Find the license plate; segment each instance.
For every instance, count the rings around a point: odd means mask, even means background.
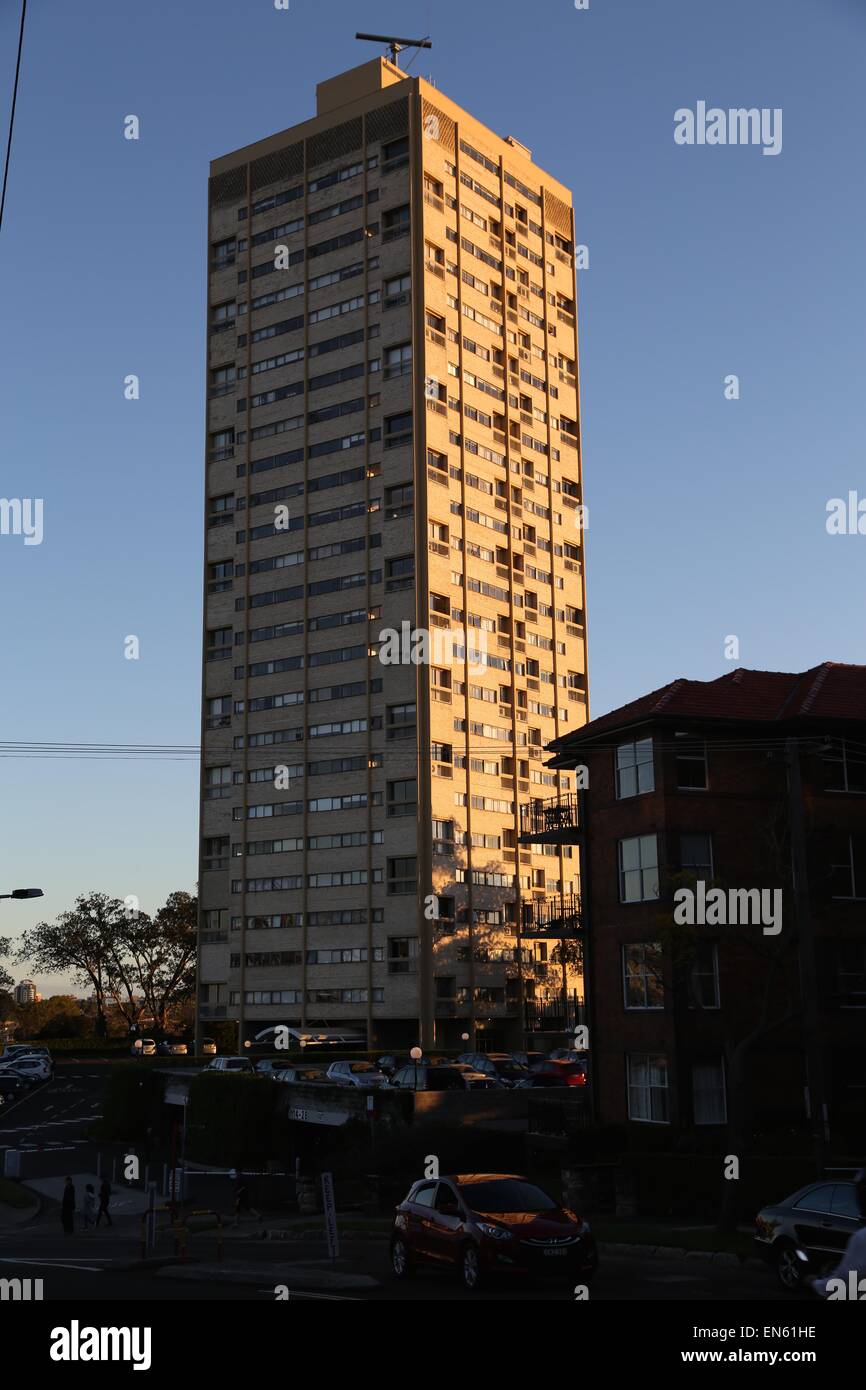
[[[543,1254],[547,1257],[556,1256],[565,1256],[568,1251],[564,1248],[551,1248],[545,1250]]]

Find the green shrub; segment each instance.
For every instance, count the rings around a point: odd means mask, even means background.
[[[163,1096],[163,1078],[153,1070],[142,1068],[136,1061],[131,1061],[112,1067],[108,1074],[103,1104],[103,1116],[98,1128],[99,1138],[124,1141],[145,1138],[148,1128],[161,1108]]]
[[[272,1156],[279,1143],[281,1122],[275,1114],[280,1087],[248,1074],[202,1073],[191,1081],[187,1115],[187,1154],[195,1161],[224,1166],[246,1167],[260,1164]]]

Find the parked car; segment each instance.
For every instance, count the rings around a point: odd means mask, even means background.
[[[174,1056],[186,1056],[189,1052],[189,1045],[185,1042],[180,1040],[176,1040],[170,1043],[170,1054]]]
[[[754,1242],[756,1254],[775,1267],[778,1280],[785,1289],[794,1291],[808,1278],[815,1277],[836,1265],[852,1234],[866,1224],[860,1211],[855,1184],[850,1181],[821,1180],[803,1187],[779,1203],[762,1208],[756,1217]],[[806,1257],[805,1262],[796,1254],[799,1249]]]
[[[517,1175],[476,1174],[417,1181],[395,1211],[390,1250],[393,1273],[401,1280],[411,1276],[420,1265],[433,1265],[457,1272],[466,1290],[475,1291],[490,1275],[552,1275],[588,1283],[599,1263],[594,1238],[587,1222],[570,1210],[564,1209],[535,1184]]]
[[[387,1077],[391,1077],[399,1068],[408,1064],[408,1059],[405,1055],[399,1054],[385,1054],[377,1059],[376,1064],[376,1068],[384,1073]]]
[[[142,1038],[136,1040],[131,1046],[131,1053],[135,1056],[147,1056],[156,1055],[157,1051],[157,1045],[155,1040],[151,1038]]]
[[[466,1089],[462,1072],[457,1067],[449,1065],[435,1065],[418,1062],[417,1067],[411,1062],[398,1070],[390,1080],[390,1087],[397,1089],[424,1091],[444,1091],[448,1090],[461,1091]]]
[[[491,1076],[476,1070],[468,1064],[454,1061],[451,1065],[460,1072],[466,1089],[505,1089],[505,1084],[497,1077]]]
[[[575,1061],[556,1059],[549,1059],[530,1068],[525,1084],[532,1087],[585,1087],[588,1082],[588,1064],[586,1060]]]
[[[272,1077],[279,1071],[284,1069],[284,1063],[278,1059],[272,1058],[263,1058],[254,1063],[254,1070],[263,1076]]]
[[[53,1064],[50,1058],[35,1056],[26,1054],[15,1058],[0,1066],[0,1075],[7,1074],[12,1074],[19,1077],[32,1084],[40,1082],[50,1080],[53,1075]]]
[[[201,1054],[215,1056],[217,1053],[217,1044],[215,1040],[211,1038],[203,1038],[201,1044]]]
[[[274,1080],[283,1083],[330,1084],[324,1070],[320,1068],[293,1066],[276,1067],[271,1073]]]
[[[5,1044],[4,1051],[0,1061],[5,1061],[16,1055],[29,1053],[32,1049],[30,1044]]]
[[[327,1077],[341,1085],[345,1085],[368,1089],[378,1088],[387,1084],[387,1077],[371,1063],[366,1061],[344,1061],[331,1062],[327,1070]]]
[[[554,1049],[549,1053],[548,1060],[580,1061],[587,1060],[588,1055],[585,1049],[579,1049],[565,1047]]]
[[[501,1052],[497,1053],[464,1053],[457,1060],[484,1074],[500,1081],[507,1087],[512,1087],[528,1077],[528,1068],[515,1062],[509,1053]]]
[[[236,1073],[240,1072],[255,1075],[256,1070],[250,1058],[237,1055],[235,1056],[220,1056],[213,1058],[209,1064],[204,1068],[204,1072],[230,1073]]]
[[[26,1091],[28,1084],[22,1077],[16,1075],[12,1072],[4,1072],[0,1069],[0,1095],[8,1101],[16,1099]]]

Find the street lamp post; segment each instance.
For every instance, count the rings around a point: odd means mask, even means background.
[[[17,889],[7,894],[0,894],[0,899],[12,899],[19,900],[43,897],[43,890],[36,888],[28,888],[26,889]]]
[[[418,1062],[421,1058],[423,1054],[422,1049],[416,1045],[410,1051],[410,1058],[413,1060],[415,1076],[414,1081],[414,1089],[417,1093],[417,1074]]]

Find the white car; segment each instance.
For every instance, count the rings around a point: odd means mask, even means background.
[[[256,1070],[249,1058],[238,1055],[236,1056],[224,1056],[215,1058],[204,1068],[204,1072],[239,1073],[256,1074]]]
[[[2,1065],[2,1073],[11,1074],[34,1083],[51,1079],[53,1072],[53,1066],[50,1057],[23,1055]]]
[[[151,1038],[143,1038],[135,1040],[130,1049],[133,1056],[146,1056],[156,1055],[157,1049],[157,1045],[155,1040]]]
[[[333,1063],[328,1067],[326,1075],[328,1079],[338,1084],[367,1089],[379,1088],[385,1085],[388,1078],[368,1061],[338,1061]]]

